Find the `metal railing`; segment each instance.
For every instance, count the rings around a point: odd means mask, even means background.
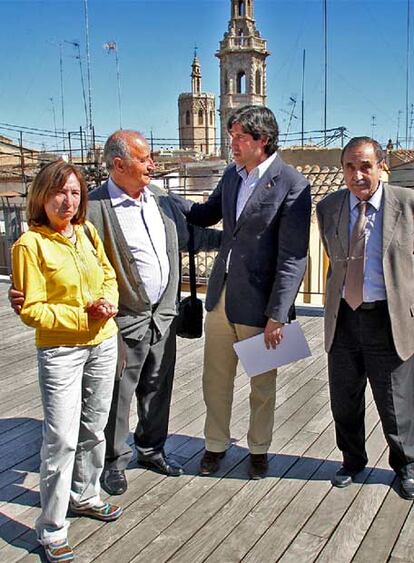
[[[299,299],[304,303],[322,305],[324,298],[324,283],[327,266],[327,262],[315,223],[314,223],[311,230],[311,242],[308,254],[306,272],[299,293]],[[10,254],[11,246],[26,229],[25,214],[25,203],[18,204],[10,202],[9,198],[0,198],[0,274],[7,275],[11,273]],[[196,266],[197,284],[203,292],[207,285],[217,252],[202,252],[196,255]],[[165,178],[165,188],[188,198],[205,200],[211,191],[202,183],[201,188],[195,184],[191,186],[183,182],[173,187],[170,186],[167,178]],[[189,280],[189,269],[188,254],[182,253],[182,284],[187,284]]]

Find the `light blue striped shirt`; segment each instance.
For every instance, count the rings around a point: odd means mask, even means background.
[[[237,172],[243,180],[238,193],[236,209],[236,220],[238,220],[246,204],[258,182],[270,166],[276,157],[277,153],[275,152],[248,173],[244,167],[238,167]]]
[[[386,299],[386,292],[383,272],[382,259],[383,254],[382,249],[383,217],[383,186],[381,182],[379,187],[368,201],[366,211],[367,221],[365,229],[365,256],[364,269],[363,302],[369,302]],[[358,216],[358,211],[357,206],[360,200],[350,192],[349,204],[350,208],[349,241],[351,239],[351,235],[353,228]]]
[[[145,187],[140,198],[134,199],[117,186],[110,177],[108,184],[108,190],[113,207],[130,250],[134,258],[148,297],[153,305],[158,303],[167,286],[170,270],[166,247],[165,227],[155,199],[151,191]]]

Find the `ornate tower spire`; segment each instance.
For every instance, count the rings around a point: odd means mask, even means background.
[[[201,92],[201,69],[199,60],[197,56],[197,47],[195,47],[194,54],[194,58],[192,64],[192,72],[191,76],[192,80],[192,93],[195,94],[200,94]]]
[[[256,26],[253,14],[253,0],[231,0],[231,18],[228,25],[228,29],[220,43],[220,47],[216,55],[220,61],[220,108],[221,130],[221,149],[222,157],[228,160],[230,155],[226,123],[229,116],[235,108],[248,104],[265,105],[266,101],[266,57],[270,54],[267,50],[266,40],[262,39]]]

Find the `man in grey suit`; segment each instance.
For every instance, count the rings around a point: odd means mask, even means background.
[[[206,302],[207,313],[205,327],[206,334],[204,359],[203,390],[207,411],[205,427],[205,452],[199,469],[203,475],[215,474],[230,442],[230,423],[234,380],[236,373],[237,357],[233,348],[233,343],[264,331],[265,347],[275,347],[282,337],[284,324],[290,320],[295,299],[305,271],[308,243],[311,205],[309,184],[306,179],[292,167],[285,164],[277,154],[278,126],[273,113],[267,108],[259,106],[245,106],[235,111],[228,121],[234,160],[226,169],[217,187],[204,204],[187,204],[186,214],[189,222],[201,226],[210,226],[223,219],[223,234],[222,243],[209,280]],[[255,480],[265,477],[268,469],[267,454],[272,438],[274,415],[276,380],[276,369],[251,378],[250,409],[250,421],[247,439],[250,452],[250,477]]]
[[[317,206],[317,214],[322,241],[330,261],[327,280],[325,314],[325,346],[328,353],[328,364],[331,404],[335,424],[337,444],[343,455],[343,464],[332,480],[333,486],[347,487],[367,463],[364,421],[366,384],[369,379],[389,449],[389,463],[399,477],[400,493],[403,498],[414,499],[414,242],[414,191],[394,186],[381,181],[384,159],[382,148],[376,141],[368,137],[355,137],[343,149],[341,158],[346,188],[325,197]]]

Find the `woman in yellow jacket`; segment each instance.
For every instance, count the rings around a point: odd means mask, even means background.
[[[24,323],[36,329],[39,379],[44,415],[40,476],[41,514],[36,523],[38,537],[45,550],[48,561],[69,561],[75,557],[68,543],[66,514],[69,503],[72,512],[108,521],[116,520],[123,513],[121,508],[101,501],[99,480],[103,468],[105,448],[104,431],[110,408],[117,356],[117,327],[113,318],[117,313],[118,293],[115,274],[105,254],[103,246],[93,225],[85,222],[87,192],[85,180],[76,167],[63,161],[56,161],[45,166],[39,173],[32,184],[27,206],[28,231],[14,244],[12,251],[13,282],[16,288],[24,292],[25,297],[20,316]]]

